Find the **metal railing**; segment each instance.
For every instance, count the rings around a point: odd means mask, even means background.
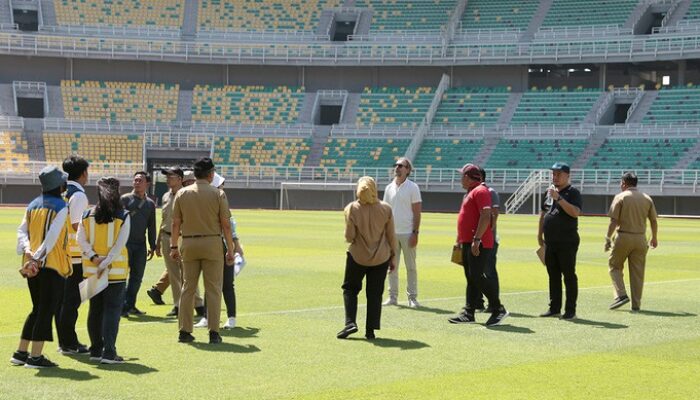
[[[10,116],[0,116],[0,128],[4,129],[13,130],[24,130],[24,118],[20,117]]]
[[[153,39],[164,39],[179,40],[181,37],[181,28],[175,28],[144,26],[121,26],[99,25],[40,25],[37,31],[41,34],[63,35],[89,37],[94,36],[119,37],[130,38]]]
[[[644,97],[645,96],[645,92],[643,90],[639,90],[636,95],[627,112],[626,119],[626,121],[628,121],[636,110],[638,106]]]
[[[196,34],[196,40],[238,41],[251,42],[312,42],[316,41],[323,42],[328,42],[330,35],[322,35],[309,31],[279,30],[238,30],[216,29],[199,29]]]
[[[574,26],[552,27],[540,27],[534,36],[535,40],[547,40],[570,39],[585,39],[611,37],[617,37],[625,35],[633,35],[633,30],[630,28],[623,28],[621,25],[615,24],[609,25]]]
[[[614,136],[622,136],[639,137],[643,136],[650,137],[654,136],[659,137],[665,137],[669,136],[680,137],[696,137],[700,135],[700,124],[696,123],[694,124],[652,124],[629,124],[613,126],[610,131],[610,134]]]

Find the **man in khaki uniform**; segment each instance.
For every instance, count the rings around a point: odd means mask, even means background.
[[[656,248],[658,244],[657,239],[657,213],[651,197],[637,190],[637,176],[631,172],[626,172],[622,177],[620,185],[622,192],[615,196],[611,205],[608,215],[611,219],[605,240],[605,251],[612,249],[609,259],[609,270],[615,292],[615,298],[609,309],[616,309],[630,301],[625,289],[623,275],[624,261],[628,261],[632,302],[632,311],[639,311],[640,307],[643,287],[646,256],[649,247]],[[650,222],[652,237],[648,244],[646,237],[646,219]],[[613,243],[612,234],[618,232]]]
[[[231,215],[225,192],[210,185],[214,177],[215,167],[211,159],[205,156],[194,163],[194,172],[197,179],[195,184],[181,189],[174,198],[170,244],[170,254],[173,259],[182,260],[183,280],[183,287],[180,299],[179,322],[179,342],[192,342],[194,296],[201,272],[203,276],[207,308],[209,335],[209,342],[213,344],[222,342],[219,332],[223,278],[224,251],[221,237],[222,231],[228,250],[225,256],[227,264],[233,264],[234,260],[232,233],[229,221]],[[182,249],[177,245],[182,236]]]

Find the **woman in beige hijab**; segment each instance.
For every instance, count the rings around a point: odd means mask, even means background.
[[[362,288],[362,280],[367,277],[366,289],[367,305],[366,338],[370,340],[375,338],[374,330],[380,329],[381,303],[387,271],[395,268],[395,234],[391,206],[378,199],[376,183],[373,178],[365,176],[359,179],[356,192],[357,200],[347,205],[344,212],[346,224],[345,235],[346,241],[350,243],[347,253],[343,290],[346,320],[346,326],[336,335],[341,340],[358,331],[356,322],[357,306],[357,297]]]

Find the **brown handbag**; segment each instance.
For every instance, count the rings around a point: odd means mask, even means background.
[[[451,262],[459,265],[463,265],[462,252],[462,246],[457,244],[453,246],[451,257]]]

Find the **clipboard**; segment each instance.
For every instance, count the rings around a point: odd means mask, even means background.
[[[110,272],[106,269],[98,279],[97,273],[93,275],[79,283],[79,290],[81,299],[81,303],[86,301],[98,294],[105,289],[106,289],[109,283],[108,276]]]

